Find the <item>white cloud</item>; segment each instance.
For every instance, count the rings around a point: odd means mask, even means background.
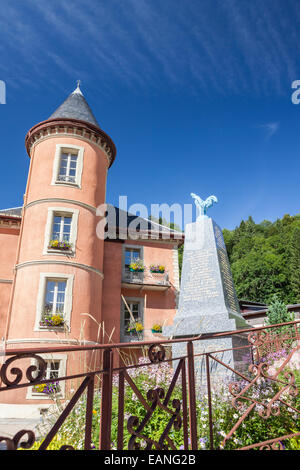
[[[280,122],[270,122],[260,126],[261,128],[265,130],[265,136],[266,140],[268,140],[278,131]]]
[[[76,0],[71,1],[55,0],[47,3],[34,0],[28,1],[7,6],[4,17],[0,21],[0,40],[2,56],[1,73],[7,73],[7,68],[18,81],[27,80],[34,73],[36,79],[57,80],[55,70],[77,79],[80,72],[101,84],[109,92],[113,92],[116,82],[131,88],[153,90],[163,87],[177,91],[223,95],[254,94],[276,94],[289,93],[290,82],[296,78],[300,44],[297,40],[300,20],[300,15],[296,7],[275,1],[267,5],[259,0],[244,2],[237,0],[201,0],[177,1],[175,9],[173,0],[158,2],[142,0],[111,0],[107,2]],[[278,129],[271,128],[271,136]],[[24,71],[23,77],[20,71],[21,67]]]

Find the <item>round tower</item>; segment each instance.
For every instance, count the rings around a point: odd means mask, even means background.
[[[81,339],[90,342],[98,341],[96,324],[86,314],[90,315],[100,324],[101,317],[104,241],[96,237],[96,208],[105,202],[107,171],[114,161],[116,153],[115,145],[110,138],[100,127],[82,93],[78,83],[77,87],[49,118],[31,128],[25,137],[26,149],[31,160],[24,203],[19,245],[17,255],[14,281],[6,331],[7,345],[14,347],[48,347],[53,344]],[[81,327],[84,320],[86,320],[83,339]]]

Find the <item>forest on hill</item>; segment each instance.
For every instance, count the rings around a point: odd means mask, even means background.
[[[257,225],[250,216],[246,221],[242,220],[239,226],[232,230],[223,229],[223,233],[238,298],[244,300],[269,303],[275,293],[280,299],[287,304],[300,303],[300,214],[293,216],[287,215],[273,222],[265,220]],[[179,249],[179,263],[181,269],[183,246]]]
[[[223,234],[228,253],[229,259],[237,293],[239,299],[269,303],[274,293],[287,304],[300,303],[300,214],[293,216],[287,215],[273,222],[265,220],[257,225],[250,216],[247,221],[242,220],[239,226],[231,231],[224,229]]]

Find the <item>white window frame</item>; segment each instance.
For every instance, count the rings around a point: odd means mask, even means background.
[[[72,221],[72,214],[58,213],[54,214],[53,213],[54,219],[57,217],[60,219],[59,228],[59,232],[57,241],[61,242],[65,241],[70,242],[70,238]],[[70,226],[70,230],[68,238],[68,240],[66,240],[64,236],[64,232],[66,224],[66,219],[71,219],[69,224]],[[52,230],[52,237],[50,238],[54,239],[53,236],[53,229],[54,221],[53,219]]]
[[[83,165],[84,147],[68,144],[56,144],[56,150],[54,159],[52,180],[50,185],[60,185],[76,187],[81,189],[81,185]],[[72,151],[74,155],[74,149],[77,154],[77,164],[76,169],[75,182],[61,181],[58,179],[59,175],[61,159],[62,153],[72,153]]]
[[[140,252],[140,260],[144,261],[144,249],[142,245],[138,245],[124,244],[122,248],[122,277],[124,278],[126,273],[125,270],[125,264],[126,250],[128,249],[139,250]]]
[[[73,300],[73,292],[74,274],[52,273],[40,273],[40,277],[38,294],[36,312],[36,317],[35,322],[34,331],[57,331],[59,327],[44,327],[40,326],[40,322],[42,317],[43,310],[44,310],[46,290],[47,281],[66,281],[65,299],[64,306],[64,317],[65,323],[64,328],[67,328],[70,332],[70,327],[71,315]]]
[[[53,254],[57,255],[58,254],[63,256],[70,255],[75,256],[76,252],[76,245],[78,229],[78,224],[79,210],[77,209],[65,207],[49,207],[48,210],[47,221],[46,223],[44,240],[43,255]],[[65,252],[61,250],[53,248],[49,248],[50,243],[52,235],[53,225],[55,215],[70,216],[72,217],[70,235],[70,239],[71,249]]]
[[[133,339],[133,341],[137,341],[137,336],[133,337],[128,334],[125,334],[125,310],[126,306],[124,302],[125,301],[122,301],[121,308],[121,316],[120,339],[124,341],[124,340],[129,341]],[[131,303],[131,302],[140,304],[139,311],[139,317],[144,326],[144,298],[140,297],[125,297],[125,300],[127,304]],[[144,336],[144,330],[141,335]]]
[[[54,362],[59,362],[58,377],[62,377],[66,375],[67,354],[58,354],[54,353],[54,355],[50,354],[39,354],[39,356],[43,358],[47,363]],[[27,392],[26,399],[38,399],[47,400],[52,399],[47,395],[33,390],[33,387],[28,387]],[[60,390],[59,395],[60,399],[65,397],[65,380],[61,380],[63,381],[59,381]],[[39,366],[37,360],[31,358],[31,365]],[[46,376],[47,380],[49,378],[47,375],[49,373],[48,364],[47,364]]]

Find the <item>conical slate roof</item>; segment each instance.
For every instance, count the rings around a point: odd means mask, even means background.
[[[81,91],[78,83],[77,87],[68,97],[56,110],[50,117],[49,119],[60,118],[66,118],[75,119],[88,122],[100,128],[100,127],[93,113],[83,95]]]

